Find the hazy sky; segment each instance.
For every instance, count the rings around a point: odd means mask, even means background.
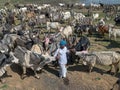
[[[120,0],[80,0],[80,1],[88,3],[87,4],[91,2],[95,3],[99,3],[100,2],[106,4],[120,4]]]

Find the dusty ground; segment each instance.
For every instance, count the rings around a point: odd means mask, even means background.
[[[58,78],[58,70],[51,66],[50,67],[46,67],[44,71],[41,73],[40,74],[40,79],[38,79],[34,78],[31,70],[28,70],[28,77],[23,80],[20,77],[21,72],[21,68],[17,65],[12,65],[11,67],[7,68],[8,71],[9,72],[7,73],[12,75],[12,77],[4,78],[6,79],[6,83],[4,84],[0,84],[0,90],[110,90],[120,75],[120,72],[116,77],[114,76],[109,75],[111,74],[104,73],[104,72],[108,70],[109,67],[97,66],[93,69],[93,72],[89,74],[89,73],[86,72],[87,67],[80,65],[72,65],[68,67],[68,74],[67,74],[69,81],[69,85],[66,84],[65,80]],[[118,46],[114,47],[113,43],[111,46],[111,42],[105,41],[98,39],[100,40],[95,41],[95,38],[91,37],[93,38],[90,38],[92,44],[90,50],[120,50],[119,45],[115,44],[114,42],[114,44]],[[116,88],[113,90],[118,90],[118,85],[115,85]],[[104,74],[102,75],[101,73],[103,72]]]

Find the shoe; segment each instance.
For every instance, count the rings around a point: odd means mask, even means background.
[[[58,76],[59,78],[63,78],[62,75],[59,74]]]
[[[60,76],[58,77],[61,79],[64,77]]]
[[[66,76],[65,78],[64,76],[63,81],[65,85],[69,85],[69,80]]]

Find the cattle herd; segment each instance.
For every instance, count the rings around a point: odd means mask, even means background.
[[[89,52],[89,49],[91,44],[89,38],[88,40],[88,35],[93,36],[93,34],[97,34],[98,36],[100,35],[104,37],[105,33],[109,33],[109,38],[107,38],[111,40],[113,36],[115,41],[116,41],[116,37],[120,36],[120,29],[113,27],[116,25],[110,23],[103,26],[100,25],[98,20],[100,16],[99,13],[93,13],[91,16],[91,9],[94,10],[103,10],[102,14],[103,13],[105,8],[104,5],[99,4],[99,5],[90,4],[93,6],[89,7],[89,8],[82,4],[67,5],[63,3],[59,3],[59,5],[55,6],[48,4],[36,5],[38,4],[15,4],[13,9],[9,9],[9,7],[6,7],[0,10],[0,43],[0,79],[3,83],[3,81],[2,77],[5,72],[7,72],[6,67],[12,65],[13,63],[18,64],[23,68],[23,72],[21,78],[24,79],[26,75],[26,68],[30,68],[34,71],[35,75],[36,78],[40,78],[36,71],[40,71],[45,65],[53,64],[55,64],[51,62],[56,62],[55,57],[53,57],[54,53],[59,46],[59,43],[61,39],[65,39],[67,42],[67,48],[68,48],[70,52],[68,55],[68,63],[74,63],[76,59],[77,60],[80,61],[84,64],[89,66],[89,72],[92,72],[91,71],[96,64],[105,65],[111,66],[110,72],[112,70],[112,66],[114,66],[115,70],[115,74],[119,71],[120,53],[120,51],[98,51],[100,52],[95,51]],[[114,20],[115,21],[118,26],[120,22],[120,17],[116,16]],[[88,12],[86,15],[81,12],[78,12],[74,9],[81,10],[87,10]],[[108,16],[105,17],[109,18]],[[86,35],[87,33],[87,36],[83,36]]]

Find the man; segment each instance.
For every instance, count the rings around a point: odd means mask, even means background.
[[[49,44],[50,40],[48,35],[47,34],[44,38],[43,42],[42,40],[43,43],[43,47],[45,52],[48,51],[49,47]]]
[[[66,78],[67,68],[66,69],[67,59],[67,51],[68,51],[66,47],[66,41],[62,40],[61,39],[59,46],[60,44],[60,49],[59,47],[55,53],[54,58],[55,56],[58,61],[59,67],[60,65],[59,77],[62,78]]]

